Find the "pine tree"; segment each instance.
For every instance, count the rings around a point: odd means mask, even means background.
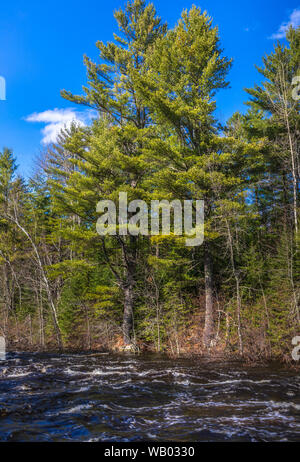
[[[159,39],[147,57],[148,72],[144,75],[135,74],[141,96],[150,108],[158,133],[147,145],[148,160],[157,165],[157,172],[152,180],[162,196],[190,200],[204,199],[206,210],[206,232],[204,250],[204,261],[206,308],[203,342],[206,347],[210,346],[214,334],[213,307],[213,271],[211,241],[212,235],[209,231],[211,217],[213,213],[215,197],[214,186],[217,180],[222,182],[222,173],[218,172],[221,159],[219,155],[221,144],[217,134],[217,124],[213,113],[216,107],[214,98],[216,91],[227,86],[225,79],[231,64],[230,60],[222,56],[217,28],[212,26],[212,20],[206,13],[202,13],[199,8],[193,7],[189,12],[184,11],[180,20],[175,28]]]
[[[257,85],[252,89],[246,90],[251,96],[250,105],[263,111],[268,118],[268,124],[273,131],[270,142],[275,143],[274,149],[275,153],[285,165],[286,185],[289,185],[289,177],[291,177],[292,183],[292,195],[293,199],[292,210],[294,225],[294,229],[297,237],[298,231],[298,207],[299,185],[299,127],[300,119],[299,115],[300,103],[293,98],[293,78],[300,74],[299,59],[300,26],[296,29],[290,28],[287,34],[288,47],[278,42],[274,48],[274,52],[263,58],[263,67],[256,67],[261,75],[266,79],[261,86]]]
[[[82,148],[78,153],[78,146],[74,141],[65,146],[78,157],[73,161],[80,171],[84,173],[84,177],[75,172],[69,179],[68,193],[76,197],[77,191],[86,191],[84,199],[86,208],[93,204],[93,211],[88,212],[94,219],[96,204],[101,199],[110,199],[117,200],[119,192],[127,192],[129,200],[144,198],[143,180],[150,168],[144,160],[142,149],[144,132],[150,120],[148,111],[138,95],[135,86],[133,77],[136,72],[142,74],[146,71],[145,58],[146,54],[158,38],[165,33],[166,26],[161,24],[153,5],[147,5],[143,0],[128,2],[125,10],[118,10],[115,15],[122,37],[115,35],[115,42],[110,42],[106,45],[101,42],[96,43],[100,53],[101,65],[94,64],[89,58],[85,58],[89,86],[84,88],[85,96],[73,96],[70,92],[62,91],[62,96],[73,102],[86,105],[98,111],[103,121],[95,122],[87,143],[88,149]],[[103,254],[124,296],[124,307],[123,330],[125,344],[131,347],[133,335],[133,317],[136,281],[138,272],[137,262],[139,239],[133,236],[128,237],[119,235],[112,248],[116,246],[117,252],[122,254],[122,265],[124,270],[119,271],[115,269],[105,240],[103,240]]]

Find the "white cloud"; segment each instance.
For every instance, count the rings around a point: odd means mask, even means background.
[[[271,39],[278,39],[285,38],[287,30],[291,25],[294,29],[300,26],[300,7],[299,7],[295,9],[294,9],[290,16],[288,21],[281,24],[277,32],[273,34],[270,38]]]
[[[73,122],[74,122],[80,126],[86,125],[91,119],[95,117],[95,112],[90,110],[79,112],[74,110],[70,108],[66,109],[60,109],[56,108],[53,110],[47,110],[43,112],[39,113],[34,113],[26,117],[26,122],[44,123],[45,127],[41,131],[43,136],[42,141],[43,144],[55,143],[58,135],[62,129],[70,127]]]

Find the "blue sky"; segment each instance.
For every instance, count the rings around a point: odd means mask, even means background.
[[[27,176],[32,173],[36,157],[45,146],[45,142],[53,140],[58,128],[75,116],[82,123],[88,123],[90,114],[81,107],[73,106],[60,97],[60,89],[66,89],[76,93],[81,93],[81,87],[85,82],[85,70],[82,57],[85,54],[97,60],[97,50],[94,43],[98,40],[111,40],[113,32],[118,32],[112,11],[124,5],[124,0],[90,0],[86,2],[75,0],[15,0],[11,2],[2,2],[0,16],[0,75],[6,79],[6,101],[0,101],[0,149],[5,146],[13,149],[18,161],[20,174]],[[291,22],[296,25],[300,24],[300,0],[274,0],[258,1],[216,0],[153,0],[160,16],[171,26],[175,24],[184,8],[188,9],[195,4],[208,12],[219,27],[222,46],[226,55],[235,59],[229,78],[232,87],[221,92],[217,98],[219,119],[223,122],[236,110],[244,110],[245,93],[243,89],[259,81],[259,75],[253,66],[261,63],[262,56],[271,51],[276,37],[281,37],[287,24]]]

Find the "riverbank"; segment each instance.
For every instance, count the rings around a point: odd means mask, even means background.
[[[171,358],[197,358],[208,357],[212,360],[221,360],[241,359],[245,363],[263,364],[274,361],[283,363],[293,367],[298,367],[292,357],[292,352],[295,348],[292,339],[300,333],[297,329],[287,329],[284,335],[274,336],[270,331],[246,324],[243,329],[243,354],[240,354],[240,349],[238,333],[234,325],[223,325],[221,321],[214,324],[214,339],[210,349],[204,349],[203,344],[203,319],[198,316],[189,317],[175,329],[162,332],[156,339],[153,335],[154,329],[148,337],[139,327],[134,330],[136,337],[135,346],[131,352],[136,354],[161,353]],[[71,333],[62,335],[63,351],[107,352],[130,353],[131,348],[124,344],[121,326],[116,324],[98,320],[90,323],[88,331],[76,322]],[[7,335],[6,339],[7,349],[13,351],[40,351],[57,352],[57,339],[49,318],[43,329],[40,329],[36,319],[26,318],[22,320],[12,319],[6,325]],[[244,316],[246,317],[246,307],[244,307]]]
[[[16,346],[7,348],[7,353],[12,354],[25,353],[43,354],[52,355],[50,354],[65,355],[71,354],[84,355],[87,357],[93,357],[107,355],[113,355],[119,357],[135,357],[146,358],[150,356],[160,358],[172,360],[193,360],[209,364],[219,364],[231,362],[242,365],[255,367],[258,366],[283,367],[292,370],[300,371],[300,363],[293,360],[292,355],[290,358],[274,357],[261,357],[255,358],[251,355],[245,354],[241,356],[238,352],[218,351],[214,350],[208,351],[203,351],[198,353],[182,352],[178,355],[174,355],[167,351],[159,353],[153,350],[149,349],[140,350],[135,352],[115,348],[109,349],[100,348],[91,350],[92,349],[81,348],[81,349],[69,347],[59,350],[54,345],[43,348],[36,346],[29,345],[23,346]]]

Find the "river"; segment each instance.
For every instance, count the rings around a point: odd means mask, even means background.
[[[234,362],[214,362],[199,360],[178,359],[174,360],[154,355],[144,356],[122,356],[107,354],[69,354],[9,353],[4,361],[0,361],[0,441],[83,441],[130,442],[147,441],[168,442],[225,441],[296,441],[300,439],[300,380],[299,373],[276,366],[247,366]]]

